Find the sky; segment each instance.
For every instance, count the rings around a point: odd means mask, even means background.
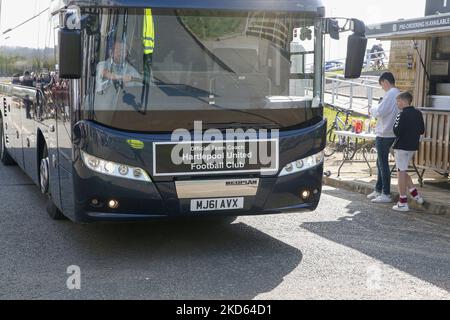
[[[327,17],[340,17],[357,18],[363,21],[367,24],[371,24],[396,20],[423,17],[425,13],[425,8],[426,0],[322,0],[326,7]],[[344,38],[339,41],[329,40],[326,41],[325,55],[327,60],[345,58],[346,52],[346,42]],[[387,50],[389,49],[389,42],[383,43],[383,47]],[[371,47],[374,43],[380,41],[370,40],[368,46]]]
[[[1,32],[5,31],[8,28],[14,27],[24,21],[17,17],[32,17],[43,10],[49,7],[50,0],[41,0],[32,2],[29,0],[0,0],[1,6],[1,16],[0,20],[1,24]],[[40,35],[45,35],[46,33],[44,21],[48,19],[49,15],[47,11],[46,14],[42,14],[38,19],[34,19],[31,23],[26,24],[23,28],[25,34],[30,35],[36,34],[39,36],[28,36],[8,39],[7,35],[0,37],[0,45],[7,44],[12,46],[35,47]],[[35,31],[40,28],[39,34]]]
[[[414,18],[423,16],[425,11],[425,4],[426,0],[322,0],[326,8],[328,17],[340,17],[357,18],[363,20],[366,24],[370,24],[395,20],[402,19]],[[3,2],[2,25],[15,25],[17,15],[13,13],[19,11],[23,14],[26,13],[30,14],[48,6],[49,0],[40,0],[36,2],[38,7],[31,6],[29,0],[0,0],[0,3]],[[346,38],[344,37],[339,41],[326,40],[325,56],[327,60],[334,59],[344,59],[346,54]],[[19,41],[22,46],[27,46],[26,41],[36,41],[35,39],[30,38]],[[377,41],[373,40],[369,42],[369,48]],[[384,48],[389,50],[389,43],[384,43]],[[33,33],[32,25],[29,33]]]

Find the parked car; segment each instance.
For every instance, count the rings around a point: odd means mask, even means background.
[[[333,61],[327,61],[325,64],[325,71],[341,71],[345,69],[345,65],[344,63],[340,61],[335,60]]]

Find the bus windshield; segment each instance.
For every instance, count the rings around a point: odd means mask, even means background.
[[[195,120],[203,120],[205,125],[218,126],[228,123],[240,123],[290,129],[305,122],[307,112],[298,110],[312,107],[320,97],[320,83],[316,80],[321,68],[316,63],[316,46],[322,43],[316,36],[315,18],[309,15],[296,13],[215,11],[211,10],[103,9],[97,13],[98,31],[88,36],[85,60],[90,70],[86,78],[84,111],[85,117],[111,127],[127,130],[150,132],[169,132],[178,128],[191,129]]]

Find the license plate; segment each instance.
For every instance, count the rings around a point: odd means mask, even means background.
[[[191,200],[191,212],[212,211],[216,211],[237,210],[244,209],[244,198],[220,198],[216,199],[199,199]]]

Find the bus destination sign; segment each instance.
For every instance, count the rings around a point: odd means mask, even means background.
[[[279,139],[269,139],[259,140],[222,141],[218,142],[170,142],[154,143],[153,150],[153,173],[154,177],[169,176],[210,175],[218,174],[249,173],[272,175],[277,173],[279,169]]]

